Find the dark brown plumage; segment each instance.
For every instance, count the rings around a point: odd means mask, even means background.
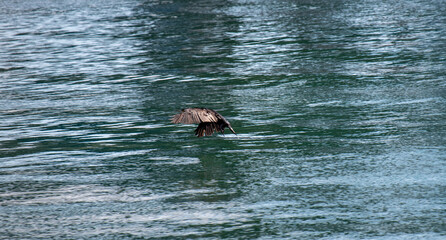
[[[235,135],[235,131],[232,129],[231,125],[222,115],[211,109],[205,108],[185,108],[187,109],[182,109],[180,113],[173,116],[171,120],[172,123],[195,124],[199,124],[195,130],[195,134],[197,137],[208,136],[212,135],[216,131],[221,133],[225,133],[224,132],[225,127],[228,127]]]

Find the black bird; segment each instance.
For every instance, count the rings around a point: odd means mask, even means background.
[[[197,137],[208,136],[212,135],[216,131],[221,132],[219,133],[224,133],[224,128],[227,127],[235,134],[237,133],[232,129],[231,125],[222,115],[211,109],[205,108],[185,108],[187,109],[182,109],[180,113],[173,116],[171,120],[172,123],[194,124],[198,123],[199,125],[195,130],[195,134]]]

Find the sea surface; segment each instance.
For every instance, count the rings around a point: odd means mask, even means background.
[[[387,1],[299,0],[197,0],[193,1],[147,0],[32,0],[26,1],[0,0],[0,239],[381,239],[446,239],[446,2],[442,0]],[[237,135],[228,132],[201,138],[194,136],[195,125],[170,124],[170,117],[186,107],[208,107],[216,110],[230,121]]]

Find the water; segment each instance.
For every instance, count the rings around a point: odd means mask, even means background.
[[[4,1],[0,3],[0,190],[0,239],[118,239],[151,238],[331,239],[444,239],[446,235],[446,127],[446,16],[446,9],[443,1],[213,1],[69,1]],[[212,107],[230,120],[238,135],[229,134],[200,138],[193,136],[195,126],[169,124],[169,118],[183,107]]]

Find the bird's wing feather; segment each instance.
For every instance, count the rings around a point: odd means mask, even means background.
[[[186,108],[188,109],[183,109],[181,113],[177,114],[172,117],[172,123],[178,123],[191,124],[205,122],[217,122],[218,120],[216,113],[216,112],[209,109],[203,108]]]
[[[216,123],[212,122],[203,122],[202,124],[201,122],[195,130],[195,135],[197,135],[197,137],[210,136],[216,131],[221,131],[220,127]]]

